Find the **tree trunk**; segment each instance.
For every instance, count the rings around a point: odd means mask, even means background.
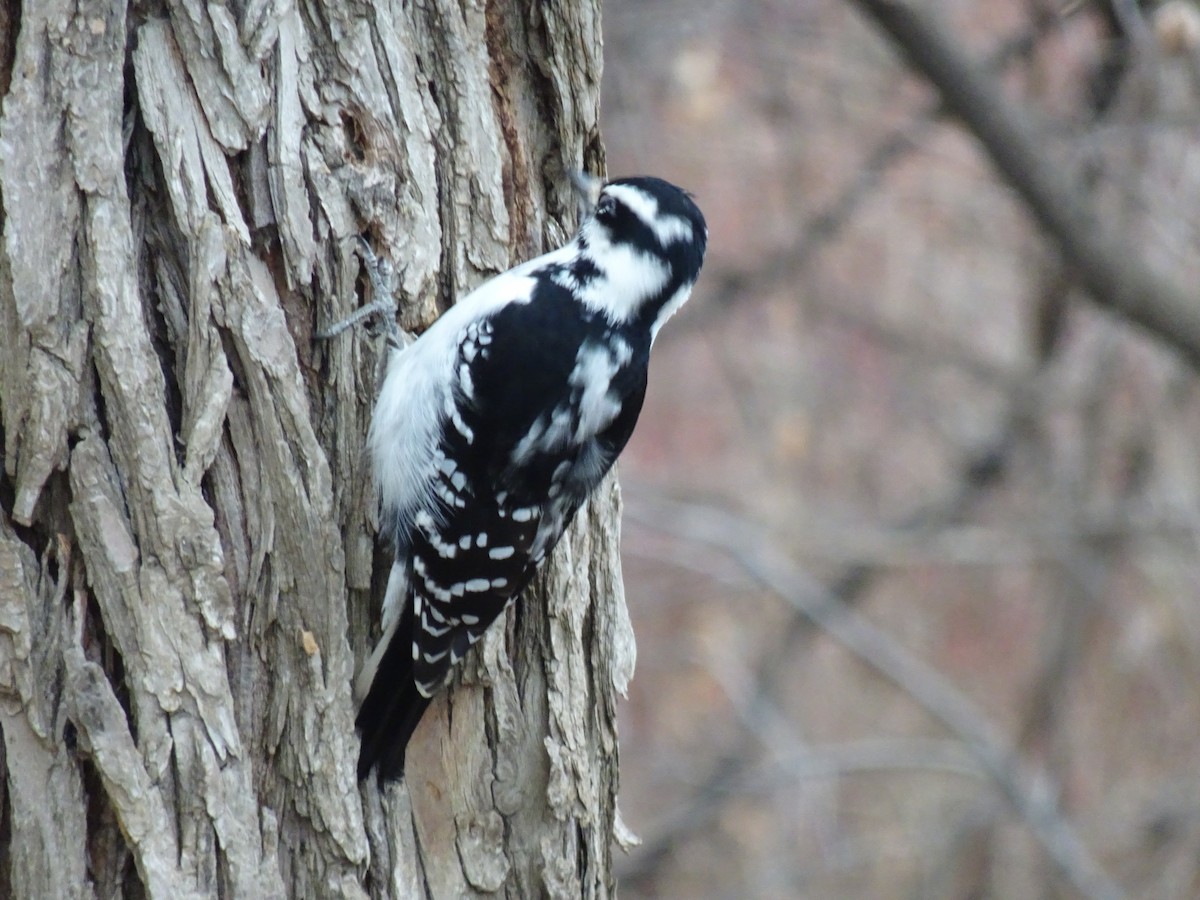
[[[0,486],[0,727],[3,731],[0,897],[316,897],[609,896],[616,785],[615,697],[631,675],[634,650],[619,580],[616,484],[607,481],[516,613],[493,629],[422,723],[408,753],[407,782],[386,791],[356,781],[351,679],[369,648],[387,563],[375,541],[377,509],[362,447],[385,347],[362,330],[315,345],[312,334],[365,302],[354,237],[362,232],[394,266],[404,325],[417,327],[482,279],[563,240],[574,223],[567,167],[598,169],[599,12],[593,0],[573,4],[244,0],[239,3],[0,0],[0,216],[0,409],[4,463]]]

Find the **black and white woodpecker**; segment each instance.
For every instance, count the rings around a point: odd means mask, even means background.
[[[564,246],[498,275],[457,302],[410,346],[392,349],[367,439],[381,501],[383,530],[395,552],[383,605],[381,639],[357,679],[360,779],[377,766],[382,780],[402,777],[406,747],[431,698],[446,682],[454,666],[524,588],[629,440],[643,403],[650,350],[660,327],[687,301],[704,259],[708,231],[702,214],[686,192],[656,177],[635,177],[602,182],[580,175],[576,185],[590,194],[579,233]]]

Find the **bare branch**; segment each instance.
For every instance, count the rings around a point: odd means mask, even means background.
[[[1020,110],[1007,101],[994,84],[961,50],[933,17],[905,0],[855,0],[857,6],[878,24],[910,64],[938,90],[946,106],[975,135],[1006,182],[1017,192],[1041,226],[1045,229],[1096,302],[1140,326],[1182,354],[1193,367],[1200,367],[1200,306],[1194,293],[1151,270],[1092,208],[1078,179],[1040,150],[1044,144]]]
[[[1057,790],[1045,773],[1032,769],[1017,756],[1002,734],[968,698],[938,673],[856,612],[789,559],[765,529],[726,512],[694,504],[667,501],[641,502],[630,504],[626,514],[680,536],[720,549],[739,562],[762,586],[767,587],[865,663],[900,688],[963,742],[984,770],[990,775],[1066,879],[1085,896],[1099,900],[1116,900],[1125,894],[1103,871],[1057,806]]]
[[[706,292],[715,299],[707,308],[717,310],[727,307],[749,291],[765,292],[794,281],[798,274],[804,271],[822,249],[834,242],[854,220],[855,216],[882,186],[887,175],[921,146],[923,136],[943,118],[945,111],[940,103],[930,102],[878,139],[858,164],[855,176],[831,199],[801,224],[797,241],[775,252],[749,269],[729,269],[706,276]],[[997,73],[1005,72],[1011,63],[1029,55],[1045,32],[1060,23],[1062,18],[1046,15],[1038,17],[1003,40],[988,56],[986,68]],[[681,330],[704,328],[708,317],[693,313],[671,332],[677,336]],[[868,323],[858,322],[857,327],[866,327]],[[842,309],[841,315],[853,315]]]
[[[917,509],[903,520],[902,527],[942,527],[962,520],[975,501],[986,491],[1000,483],[1014,449],[1017,445],[1018,425],[1028,413],[1029,405],[1038,396],[1032,379],[1031,384],[1014,390],[1008,409],[997,426],[994,437],[965,459],[956,474],[953,487],[945,497]],[[688,803],[656,837],[647,841],[634,860],[621,872],[626,883],[649,875],[680,841],[717,815],[727,795],[727,785],[740,776],[746,765],[746,752],[739,747],[722,755]],[[760,655],[757,668],[757,689],[750,703],[755,706],[771,704],[783,686],[784,661],[793,657],[800,642],[817,632],[811,620],[797,612],[787,623],[777,641]],[[865,564],[849,565],[831,581],[827,591],[846,607],[864,595],[881,570],[877,567]],[[636,522],[636,507],[627,516],[627,521]]]

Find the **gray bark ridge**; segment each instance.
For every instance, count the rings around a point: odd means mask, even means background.
[[[598,124],[600,29],[597,4],[322,3],[257,0],[235,6],[168,0],[157,17],[95,0],[26,0],[1,13],[1,75],[0,415],[4,441],[0,528],[0,725],[11,844],[0,885],[12,897],[310,897],[611,896],[617,778],[615,703],[633,673],[634,648],[617,561],[619,495],[612,479],[591,502],[516,615],[490,633],[424,722],[410,753],[409,782],[384,792],[356,782],[351,677],[368,649],[378,590],[375,498],[361,453],[383,345],[360,332],[314,347],[312,333],[361,304],[354,239],[364,232],[393,263],[404,325],[417,327],[478,281],[565,239],[575,209],[563,171],[603,166]]]

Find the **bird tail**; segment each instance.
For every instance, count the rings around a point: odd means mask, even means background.
[[[362,674],[370,678],[370,683],[358,712],[356,726],[362,739],[357,771],[359,780],[365,779],[373,767],[378,766],[378,777],[385,782],[403,778],[406,747],[431,700],[417,691],[413,675],[413,613],[410,604],[405,604],[394,631],[381,637],[382,656],[377,648]]]

